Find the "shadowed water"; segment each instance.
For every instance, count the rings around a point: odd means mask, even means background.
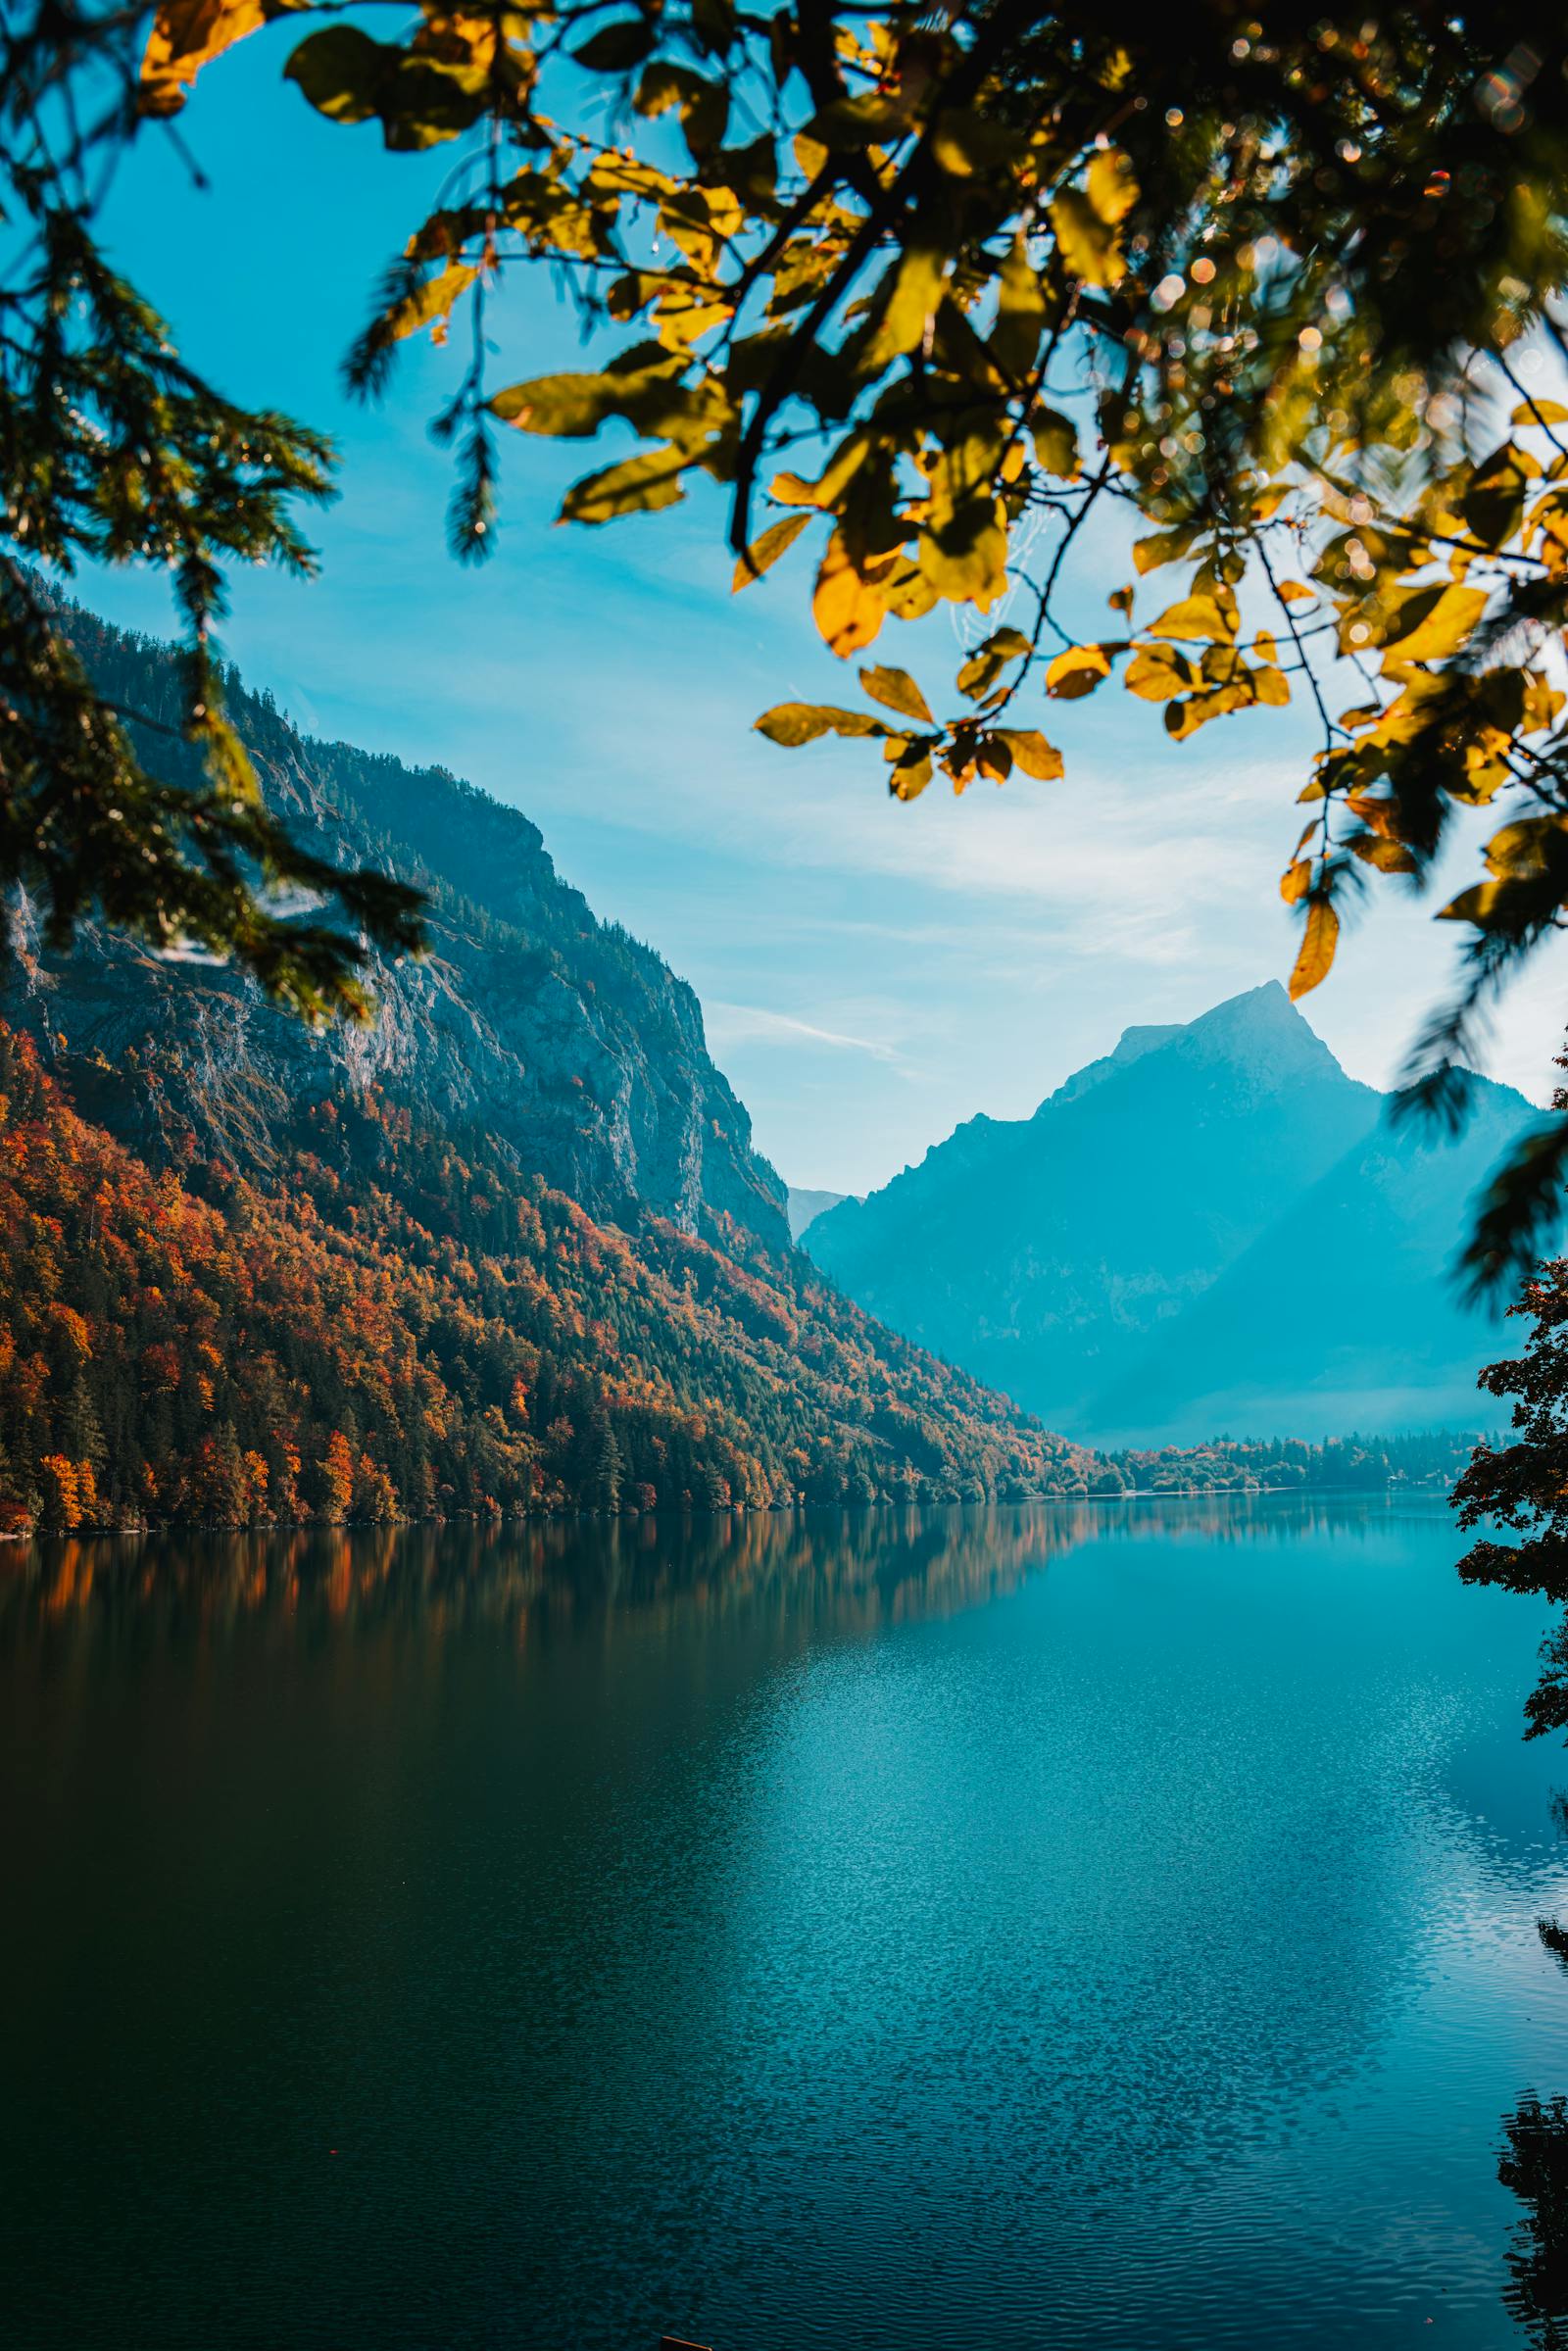
[[[1517,1736],[1544,1620],[1527,1602],[1458,1586],[1444,1505],[1274,1498],[532,1529],[59,1546],[0,1560],[0,1796],[7,1833],[0,2221],[8,2343],[25,2347],[641,2347],[668,2328],[728,2351],[900,2346],[1499,2346],[1529,2341],[1504,2301],[1520,2206],[1495,2178],[1505,2111],[1568,2086],[1568,1984],[1535,1932],[1538,1915],[1568,1910],[1568,1861],[1547,1810],[1568,1759]]]

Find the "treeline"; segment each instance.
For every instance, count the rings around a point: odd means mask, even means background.
[[[1129,1448],[1110,1454],[1096,1472],[1095,1492],[1123,1491],[1200,1493],[1223,1491],[1369,1490],[1395,1486],[1425,1486],[1447,1491],[1465,1467],[1479,1441],[1478,1433],[1439,1430],[1391,1436],[1349,1435],[1313,1444],[1293,1440],[1217,1440],[1192,1447]]]
[[[282,1175],[264,1184],[210,1161],[157,1174],[72,1107],[26,1039],[0,1025],[0,1527],[11,1533],[191,1523],[236,1526],[600,1510],[754,1509],[794,1502],[982,1500],[1085,1491],[1095,1461],[968,1379],[887,1333],[814,1275],[804,1257],[770,1255],[734,1227],[701,1240],[652,1217],[634,1234],[600,1225],[483,1137],[459,1144],[414,1133],[408,1112],[372,1095],[314,1108],[289,1140]]]

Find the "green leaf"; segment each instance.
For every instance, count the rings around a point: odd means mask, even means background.
[[[893,710],[928,725],[934,725],[935,721],[926,701],[917,684],[906,670],[892,666],[862,667],[858,672],[860,685],[874,699]]]
[[[773,707],[755,722],[755,729],[775,743],[788,748],[799,747],[831,732],[844,737],[886,737],[892,730],[870,714],[831,706],[789,703]]]

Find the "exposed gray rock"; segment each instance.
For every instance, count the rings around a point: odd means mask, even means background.
[[[348,864],[380,864],[431,892],[429,959],[373,962],[379,1017],[368,1031],[339,1025],[318,1036],[271,1007],[253,985],[207,961],[171,961],[90,926],[67,958],[44,954],[23,906],[20,958],[9,973],[0,1009],[43,1039],[49,1057],[67,1068],[78,1100],[143,1151],[219,1153],[242,1165],[269,1165],[280,1116],[377,1085],[417,1121],[485,1129],[514,1145],[522,1161],[603,1217],[645,1205],[695,1231],[711,1213],[727,1213],[772,1246],[788,1246],[784,1184],[752,1146],[749,1116],[708,1054],[698,998],[650,949],[595,917],[582,896],[561,880],[535,824],[441,769],[412,770],[393,759],[301,737],[267,698],[248,694],[233,680],[229,706],[255,760],[268,801],[311,847]],[[180,686],[171,653],[80,614],[74,627],[83,653],[117,704],[177,726]],[[177,781],[192,777],[191,755],[178,741],[144,731],[141,756]]]

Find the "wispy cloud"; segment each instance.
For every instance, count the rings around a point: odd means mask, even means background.
[[[898,1063],[903,1059],[897,1049],[886,1043],[827,1028],[773,1009],[712,999],[704,1009],[710,1047],[722,1052],[741,1044],[770,1044],[784,1046],[817,1046],[861,1053],[888,1063]]]

